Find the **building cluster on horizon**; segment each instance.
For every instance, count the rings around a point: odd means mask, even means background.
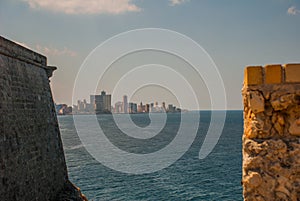
[[[72,107],[67,105],[68,104],[55,104],[56,113],[59,115],[65,115],[72,114],[73,109]]]
[[[171,112],[181,112],[181,109],[179,108],[175,108],[177,107],[172,104],[169,104],[167,108],[165,102],[162,102],[162,105],[159,105],[158,102],[147,104],[143,104],[141,101],[139,104],[132,102],[128,102],[128,98],[125,94],[122,101],[119,101],[115,103],[114,107],[112,107],[112,112],[115,113],[128,113],[132,114],[139,113],[152,113]]]
[[[64,104],[57,105],[56,108],[57,114],[63,115],[68,114],[100,114],[121,113],[119,114],[126,113],[132,114],[139,113],[152,113],[171,112],[169,113],[181,112],[181,108],[177,108],[172,103],[166,106],[165,102],[162,102],[162,105],[159,105],[158,102],[147,104],[143,104],[141,101],[139,104],[132,102],[128,102],[128,98],[125,94],[122,99],[124,100],[116,102],[114,106],[112,106],[111,101],[111,95],[106,93],[105,91],[102,91],[100,95],[90,95],[90,103],[87,102],[86,99],[77,101],[77,105],[73,105],[73,107],[69,107]]]
[[[92,113],[101,114],[107,114],[111,113],[112,109],[111,104],[111,95],[106,93],[105,91],[102,91],[100,95],[90,95],[90,103],[87,103],[86,99],[77,101],[77,105],[73,105],[73,114],[94,114]]]

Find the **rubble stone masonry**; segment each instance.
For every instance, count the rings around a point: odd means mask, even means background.
[[[45,57],[4,38],[0,36],[0,201],[25,201],[72,200],[82,200],[84,199],[79,190],[69,182],[61,138],[49,83],[49,79],[56,68],[47,66],[47,61]]]
[[[244,85],[242,90],[244,106],[244,124],[243,147],[243,176],[242,180],[244,201],[296,201],[300,200],[300,64],[287,64],[283,65],[250,66],[245,69]]]

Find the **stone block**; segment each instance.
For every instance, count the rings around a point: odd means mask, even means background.
[[[284,64],[285,70],[285,81],[288,83],[293,83],[300,82],[300,64],[286,64],[285,66]]]
[[[246,66],[244,77],[244,84],[247,85],[258,85],[263,84],[263,70],[262,66],[248,66],[247,68]]]
[[[295,120],[292,122],[290,126],[289,131],[291,135],[300,136],[300,119],[296,119],[298,120]]]
[[[256,114],[264,111],[265,107],[265,101],[261,93],[260,93],[256,91],[254,92],[250,92],[249,97],[249,106],[254,113]]]
[[[265,84],[280,84],[282,81],[282,66],[280,65],[266,65],[265,68]]]

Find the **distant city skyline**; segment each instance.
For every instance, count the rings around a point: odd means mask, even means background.
[[[99,114],[104,113],[138,113],[161,112],[178,112],[182,109],[176,105],[172,103],[168,103],[164,101],[160,102],[156,101],[145,102],[141,101],[136,102],[132,101],[128,102],[127,95],[123,95],[123,99],[118,101],[114,103],[111,102],[111,95],[102,90],[98,95],[90,95],[90,100],[84,99],[77,100],[77,105],[75,104],[71,105],[71,106],[64,103],[56,103],[57,107],[57,113],[60,114],[69,113],[73,112],[73,114],[88,113],[86,114],[95,113]],[[70,109],[72,106],[73,110]]]
[[[225,85],[228,107],[223,109],[242,109],[241,89],[243,82],[243,71],[245,66],[282,63],[299,63],[300,47],[300,2],[292,0],[266,0],[237,1],[231,0],[226,1],[172,0],[121,0],[116,4],[109,0],[99,0],[99,4],[95,5],[92,0],[76,1],[71,4],[64,0],[45,0],[41,1],[35,0],[0,0],[0,34],[5,37],[47,56],[49,65],[54,65],[58,67],[51,79],[51,85],[55,102],[72,105],[72,94],[75,80],[80,67],[89,53],[101,43],[118,34],[135,29],[151,27],[169,29],[183,34],[194,40],[206,50],[216,64]],[[155,92],[142,92],[131,98],[133,102],[138,101],[140,96],[145,97],[142,101],[149,102],[152,97],[160,97],[175,104],[174,99],[170,94],[155,95]],[[210,100],[203,84],[198,89],[204,95],[199,97],[202,109],[210,109]],[[79,99],[95,92],[82,89],[79,95]],[[110,81],[108,79],[107,86],[100,86],[109,93],[113,93],[113,89],[109,88]],[[108,55],[118,50],[120,46],[115,46],[111,51],[107,51]],[[184,108],[193,109],[193,105],[189,104]],[[118,94],[116,98],[121,100],[123,94]],[[149,76],[156,76],[156,72],[150,72]],[[192,77],[193,73],[188,73],[187,77]],[[170,66],[176,68],[175,64],[170,63]],[[89,77],[84,80],[89,83]]]

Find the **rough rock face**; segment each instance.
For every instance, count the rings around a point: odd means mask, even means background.
[[[88,201],[86,197],[81,192],[80,188],[77,187],[69,181],[67,181],[64,186],[64,187],[56,196],[54,200],[57,201]]]
[[[284,201],[288,200],[295,201],[300,200],[300,64],[288,64],[283,66],[279,65],[270,65],[263,67],[247,67],[245,71],[245,77],[243,90],[244,114],[243,156],[243,178],[242,180],[244,192],[243,193],[245,201],[261,201],[280,200]]]
[[[84,200],[80,190],[71,185],[68,179],[66,164],[57,120],[49,82],[49,77],[56,68],[47,66],[46,57],[32,51],[3,38],[0,36],[0,201],[23,201],[34,200],[38,201],[59,200]]]

